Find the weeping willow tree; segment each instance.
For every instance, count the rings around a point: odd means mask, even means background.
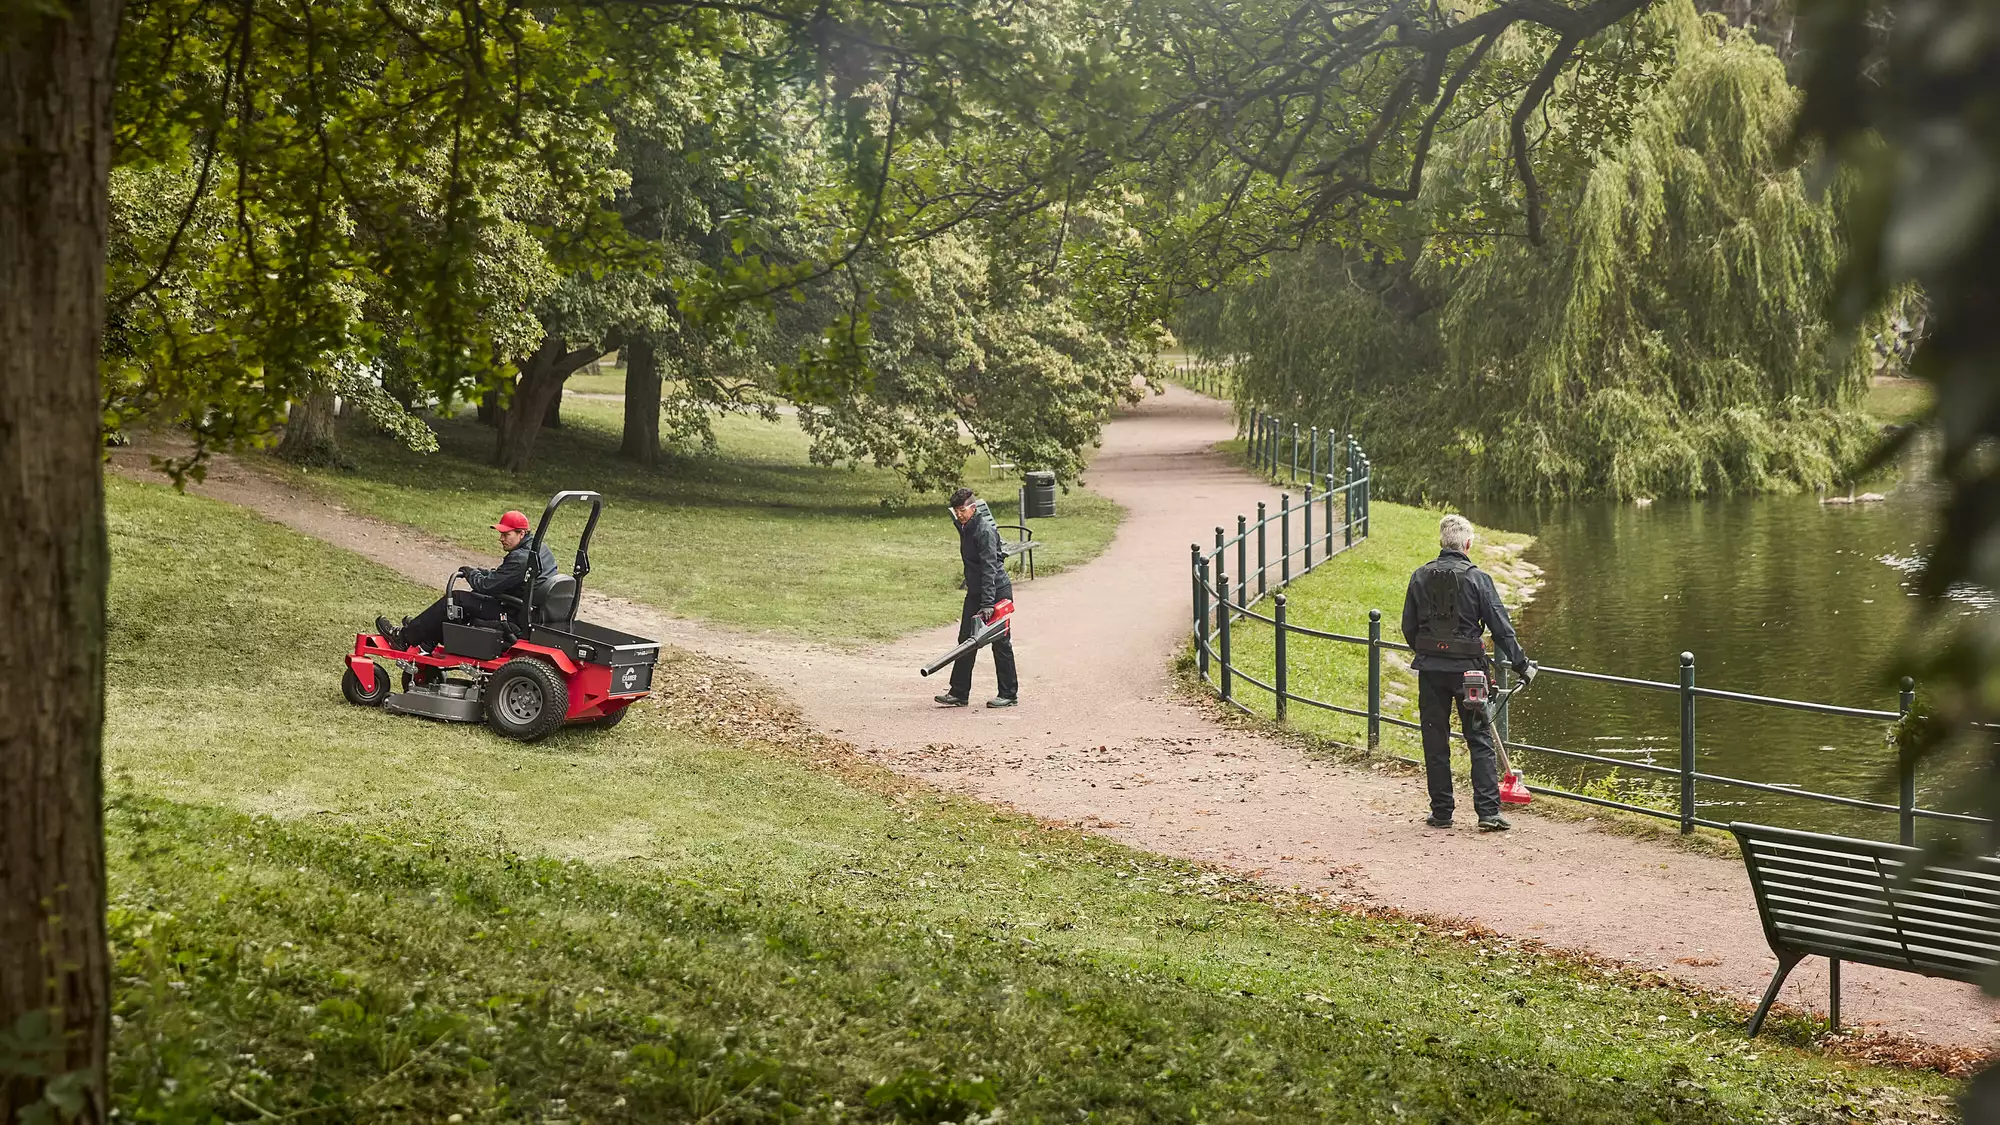
[[[1777,56],[1751,36],[1673,0],[1626,29],[1633,50],[1656,49],[1659,61],[1634,114],[1553,197],[1546,243],[1449,226],[1480,214],[1463,206],[1505,173],[1507,119],[1498,113],[1465,132],[1414,210],[1431,224],[1397,247],[1322,247],[1276,262],[1267,274],[1186,310],[1182,333],[1206,355],[1235,357],[1248,399],[1304,421],[1361,434],[1394,493],[1432,496],[1619,497],[1806,488],[1833,483],[1870,451],[1874,430],[1857,409],[1870,366],[1864,349],[1840,348],[1825,313],[1842,245],[1838,198],[1816,199],[1786,150],[1799,100]],[[1573,85],[1549,112],[1573,112],[1593,91]]]

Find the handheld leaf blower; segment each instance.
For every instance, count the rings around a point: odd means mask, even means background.
[[[927,677],[962,657],[1011,634],[1011,616],[1014,610],[1014,604],[1011,599],[1002,599],[995,604],[992,614],[968,639],[960,643],[934,661],[920,669],[920,674]]]
[[[1499,793],[1501,803],[1523,805],[1531,803],[1532,796],[1517,770],[1513,769],[1495,720],[1513,696],[1528,684],[1525,680],[1500,695],[1497,705],[1492,706],[1487,717],[1488,727],[1492,734],[1502,778]],[[1490,684],[1485,671],[1474,669],[1466,672],[1463,678],[1463,689],[1466,702],[1486,707],[1491,699]]]

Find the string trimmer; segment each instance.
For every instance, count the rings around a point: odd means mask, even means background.
[[[1487,725],[1493,737],[1499,768],[1503,774],[1498,794],[1502,803],[1522,805],[1531,803],[1532,795],[1522,780],[1520,773],[1512,767],[1504,742],[1499,733],[1498,720],[1513,696],[1526,687],[1530,681],[1526,679],[1500,694],[1497,702],[1488,706],[1491,697],[1489,680],[1483,670],[1474,669],[1466,672],[1463,679],[1465,698],[1468,703],[1478,704],[1487,709]]]

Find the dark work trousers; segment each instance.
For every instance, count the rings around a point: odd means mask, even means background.
[[[1019,683],[1010,635],[1004,635],[990,646],[998,681],[997,696],[1010,699],[1018,698]],[[977,654],[976,650],[964,655],[954,662],[950,679],[950,694],[962,699],[969,699]],[[970,638],[980,626],[979,611],[985,607],[974,605],[969,598],[964,604],[958,638],[961,643]],[[999,594],[1003,598],[1011,598],[1011,590]]]
[[[476,622],[495,623],[502,618],[505,607],[495,597],[466,590],[456,590],[446,598],[441,598],[412,619],[401,631],[406,644],[431,648],[442,642],[448,604],[455,603],[465,611],[459,623],[468,625]]]
[[[1419,708],[1426,777],[1433,817],[1449,820],[1455,808],[1450,759],[1450,713],[1456,702],[1461,727],[1469,746],[1474,810],[1478,817],[1494,816],[1500,813],[1498,766],[1491,725],[1483,705],[1467,704],[1461,699],[1463,671],[1419,671]]]

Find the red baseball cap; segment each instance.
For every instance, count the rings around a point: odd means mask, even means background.
[[[491,525],[496,530],[527,530],[530,526],[529,520],[521,511],[511,510],[504,513],[497,524]]]

